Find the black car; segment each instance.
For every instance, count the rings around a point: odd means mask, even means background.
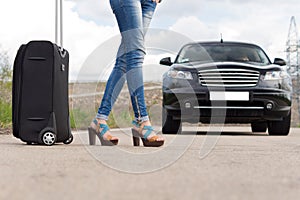
[[[170,69],[164,74],[163,81],[163,133],[177,133],[181,131],[181,122],[200,123],[251,123],[252,132],[264,132],[268,129],[269,135],[288,135],[290,128],[291,114],[292,84],[291,79],[286,70],[286,63],[283,59],[275,58],[273,64],[262,48],[254,44],[235,42],[220,42],[209,42],[191,43],[182,47],[174,62],[171,61],[170,57],[161,59],[160,64],[170,66]]]

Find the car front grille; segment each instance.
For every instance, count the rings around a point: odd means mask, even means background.
[[[202,86],[213,87],[253,87],[257,85],[259,78],[260,74],[258,71],[246,69],[234,68],[227,68],[219,69],[215,68],[213,69],[208,69],[200,70],[198,71],[198,75],[200,83]]]

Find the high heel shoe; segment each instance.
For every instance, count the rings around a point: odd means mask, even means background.
[[[140,141],[138,131],[134,129],[134,128],[138,129],[140,129],[140,125],[137,121],[133,120],[132,123],[134,127],[133,129],[132,127],[133,142],[133,145],[136,146],[140,146]]]
[[[134,128],[132,128],[133,141],[133,145],[135,146],[139,146],[140,144],[140,138],[142,141],[144,146],[147,147],[159,147],[163,145],[164,144],[164,140],[156,140],[160,138],[159,136],[155,135],[150,138],[148,138],[154,130],[152,126],[140,126],[140,124],[138,128],[137,126],[135,127],[140,129],[138,130],[137,130]],[[145,129],[146,133],[144,134],[142,134],[142,130],[143,132]]]
[[[99,125],[99,129],[101,129],[103,130],[99,133],[96,129],[91,126],[88,127],[89,139],[90,146],[91,145],[95,145],[96,143],[96,136],[98,137],[102,146],[113,146],[118,144],[118,139],[112,139],[114,138],[110,135],[106,136],[108,137],[104,139],[103,135],[104,136],[109,130],[109,127],[105,124],[99,124],[98,126],[98,121],[96,119],[92,122],[98,127]]]

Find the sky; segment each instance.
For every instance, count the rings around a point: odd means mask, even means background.
[[[272,60],[276,57],[286,58],[285,51],[291,16],[295,16],[297,24],[300,19],[300,4],[298,0],[174,0],[164,0],[158,6],[151,24],[151,30],[146,38],[147,54],[145,61],[145,70],[148,75],[152,73],[158,76],[168,68],[157,65],[160,59],[169,55],[174,58],[177,52],[184,43],[191,41],[207,41],[220,40],[221,34],[225,41],[238,41],[254,43],[262,47]],[[64,0],[64,47],[70,52],[70,80],[86,79],[97,80],[107,76],[111,69],[120,39],[117,24],[109,4],[109,0]],[[54,0],[0,0],[0,51],[7,51],[12,63],[20,45],[33,40],[49,40],[54,42]]]

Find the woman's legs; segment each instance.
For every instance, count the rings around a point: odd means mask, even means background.
[[[107,120],[108,116],[115,101],[121,90],[126,78],[127,81],[135,116],[136,120],[139,119],[143,121],[149,120],[146,108],[144,97],[143,77],[142,66],[145,54],[144,39],[145,32],[148,27],[157,4],[151,0],[111,0],[111,5],[117,20],[122,37],[121,46],[120,44],[115,66],[107,83],[106,90],[96,117],[103,120]]]
[[[141,48],[136,51],[132,51],[128,53],[127,66],[127,82],[131,97],[132,106],[133,106],[135,116],[135,120],[143,122],[145,121],[149,121],[147,110],[144,97],[144,88],[143,79],[142,66],[144,59],[145,54],[142,50],[144,49],[144,39],[139,45]],[[141,0],[141,8],[140,6],[141,13],[139,13],[140,18],[139,21],[139,27],[137,28],[139,33],[137,34],[142,34],[143,38],[145,37],[147,31],[153,15],[154,11],[156,7],[156,3],[151,0]],[[135,34],[135,32],[132,33]],[[138,79],[135,78],[138,77]]]
[[[98,112],[96,116],[97,119],[108,120],[109,113],[111,112],[112,107],[116,100],[121,90],[122,89],[126,79],[125,75],[126,71],[125,66],[125,61],[124,56],[116,59],[115,67],[113,69],[107,82],[105,91],[102,100],[101,104],[98,110]]]

